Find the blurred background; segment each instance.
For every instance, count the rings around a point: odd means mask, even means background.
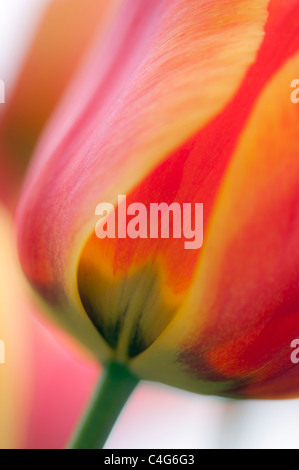
[[[40,132],[76,70],[82,54],[96,27],[95,16],[97,1],[93,0],[94,12],[80,18],[80,28],[76,22],[65,24],[64,11],[48,10],[62,2],[70,11],[70,5],[84,9],[87,0],[0,0],[0,79],[4,80],[6,88],[6,103],[0,107],[0,338],[6,344],[6,364],[0,364],[0,448],[61,448],[65,446],[101,372],[99,367],[75,344],[41,316],[20,273],[13,243],[12,220],[14,207],[21,181]],[[110,449],[140,448],[181,449],[254,448],[299,448],[299,437],[296,431],[299,414],[299,400],[280,402],[236,402],[210,397],[201,397],[157,384],[142,383],[134,394],[116,426],[107,444]],[[57,73],[49,73],[57,61],[57,71],[62,64],[66,64],[61,73],[63,78],[57,82]],[[67,52],[67,47],[73,44],[73,55]],[[52,54],[43,54],[42,45]],[[48,85],[49,93],[42,98]]]

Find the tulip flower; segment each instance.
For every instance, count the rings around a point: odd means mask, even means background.
[[[283,2],[279,0],[261,1],[173,0],[127,0],[120,12],[104,44],[96,47],[40,142],[21,197],[17,213],[18,247],[25,274],[56,320],[87,347],[107,368],[103,381],[71,445],[75,447],[101,446],[123,404],[140,379],[153,380],[198,393],[241,398],[268,398],[297,396],[299,389],[299,371],[290,360],[290,343],[298,335],[299,255],[299,220],[298,107],[291,102],[291,85],[299,65],[298,1]],[[103,202],[116,205],[119,195],[126,195],[127,205],[140,203],[149,210],[151,203],[204,204],[204,240],[201,249],[186,250],[184,238],[138,237],[98,238],[94,228],[100,222],[94,211]],[[115,222],[121,211],[121,204],[115,210]]]
[[[0,106],[0,164],[1,168],[0,183],[0,197],[9,207],[14,203],[25,171],[37,141],[42,130],[59,100],[75,73],[82,57],[95,35],[102,36],[115,12],[121,3],[121,0],[111,0],[107,2],[103,0],[52,0],[47,8],[30,47],[12,92],[7,98],[4,106]]]

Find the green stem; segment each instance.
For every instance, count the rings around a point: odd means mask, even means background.
[[[102,449],[119,415],[131,394],[137,385],[139,380],[130,373],[125,366],[115,363],[111,363],[104,371],[86,412],[81,421],[69,445],[68,449]]]

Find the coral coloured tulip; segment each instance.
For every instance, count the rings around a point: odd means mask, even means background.
[[[23,269],[34,288],[50,307],[56,320],[84,343],[107,368],[105,380],[73,442],[73,446],[92,447],[104,443],[103,433],[95,436],[94,429],[99,425],[108,432],[122,404],[134,387],[139,378],[157,381],[199,393],[235,397],[295,397],[299,391],[299,374],[290,360],[290,343],[297,336],[299,281],[299,219],[298,108],[290,101],[291,85],[299,65],[298,1],[242,1],[154,0],[150,2],[127,0],[106,42],[95,48],[80,77],[64,101],[39,145],[19,205],[17,219],[19,252]],[[98,238],[94,230],[99,219],[94,215],[99,203],[117,204],[119,195],[126,195],[127,205],[142,203],[147,210],[152,203],[204,204],[204,242],[200,249],[186,251],[183,238],[151,238],[140,233],[138,237]],[[114,214],[120,226],[121,203]],[[147,214],[138,220],[145,225]]]

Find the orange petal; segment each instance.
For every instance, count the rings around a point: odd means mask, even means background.
[[[290,84],[298,72],[299,58],[298,52],[275,76],[264,90],[255,107],[230,165],[210,221],[193,288],[187,301],[168,328],[155,343],[131,364],[138,374],[141,370],[150,378],[177,385],[181,381],[189,389],[197,391],[206,390],[209,384],[214,393],[241,394],[245,385],[253,384],[244,390],[244,396],[267,396],[282,396],[298,394],[299,380],[295,379],[294,366],[290,360],[291,353],[290,344],[298,335],[297,327],[299,320],[299,250],[298,246],[299,228],[299,137],[299,107],[291,103],[291,91]]]

